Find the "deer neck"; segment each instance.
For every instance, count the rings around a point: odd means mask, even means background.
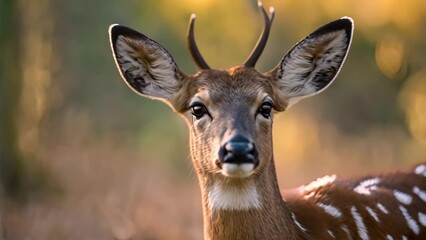
[[[275,168],[272,160],[265,170],[262,175],[252,177],[252,178],[240,180],[234,179],[226,179],[221,176],[208,176],[198,173],[202,195],[205,239],[300,239],[297,229],[292,219],[292,215],[281,195],[277,182]]]

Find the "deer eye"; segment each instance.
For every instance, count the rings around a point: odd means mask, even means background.
[[[191,108],[191,112],[192,114],[197,120],[201,118],[206,114],[208,114],[208,112],[205,106],[201,103],[197,102],[198,103],[194,103],[190,108]]]
[[[272,103],[270,101],[266,101],[263,103],[262,104],[258,110],[258,113],[262,115],[264,118],[269,119],[271,116],[272,111],[273,107]]]

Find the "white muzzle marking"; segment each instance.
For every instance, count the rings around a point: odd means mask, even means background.
[[[224,163],[222,166],[221,172],[224,176],[231,177],[240,178],[244,178],[250,176],[253,172],[254,168],[254,164],[252,163],[244,163],[240,164],[230,163]]]

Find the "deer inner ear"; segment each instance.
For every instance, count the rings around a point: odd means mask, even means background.
[[[332,83],[341,68],[349,50],[352,37],[353,23],[351,18],[343,18],[325,25],[308,36],[291,49],[274,71],[278,87],[287,100],[289,105],[291,105],[303,98],[311,96],[321,92]]]
[[[110,28],[110,37],[114,58],[120,73],[125,81],[131,89],[144,96],[162,100],[170,100],[178,92],[182,85],[183,75],[177,66],[171,55],[167,51],[167,50],[158,43],[142,34],[136,31],[126,27],[118,25],[112,25]]]

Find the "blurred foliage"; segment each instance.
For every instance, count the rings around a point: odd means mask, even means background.
[[[0,197],[4,191],[9,194],[13,194],[16,188],[19,188],[21,177],[21,159],[16,142],[16,129],[14,125],[16,119],[15,115],[16,109],[13,103],[19,99],[20,87],[19,75],[20,69],[18,66],[18,45],[9,37],[17,34],[17,30],[11,26],[15,19],[13,13],[15,6],[14,1],[1,1],[0,15],[3,16],[0,27],[0,50],[2,53],[0,56],[0,108],[1,115],[0,128]]]
[[[108,24],[118,23],[135,28],[159,42],[172,54],[182,70],[191,74],[197,71],[186,49],[185,36],[190,14],[197,13],[195,33],[199,47],[210,65],[217,68],[227,68],[243,63],[263,27],[256,0],[197,0],[115,1],[111,0],[77,1],[44,0],[40,1],[0,0],[0,175],[0,201],[4,203],[0,210],[0,235],[12,239],[131,239],[200,239],[202,234],[200,198],[189,158],[187,133],[183,122],[164,104],[139,97],[123,85],[112,60],[107,34]],[[269,42],[258,64],[258,70],[267,71],[275,66],[292,45],[321,25],[346,15],[355,20],[354,40],[347,60],[336,82],[323,94],[302,102],[275,119],[274,141],[279,180],[282,186],[291,187],[333,172],[348,176],[360,173],[408,167],[426,159],[426,4],[421,0],[400,2],[395,0],[328,0],[320,1],[302,0],[296,1],[264,0],[264,6],[275,6],[276,15]],[[64,194],[54,197],[48,193],[44,198],[30,197],[25,206],[15,206],[15,200],[4,200],[12,191],[27,192],[40,185],[59,185]]]

